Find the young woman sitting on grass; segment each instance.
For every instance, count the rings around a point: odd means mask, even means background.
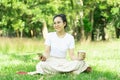
[[[79,60],[78,55],[77,57],[74,53],[75,42],[74,44],[74,37],[70,34],[65,31],[65,29],[67,26],[67,20],[65,15],[63,14],[59,14],[55,16],[54,16],[53,20],[54,24],[53,27],[54,25],[55,32],[48,33],[47,37],[45,41],[45,51],[43,55],[39,57],[41,61],[36,65],[36,71],[32,72],[30,72],[26,73],[32,75],[40,73],[41,74],[52,74],[59,73],[70,72],[74,74],[79,74],[83,72],[89,72],[91,71],[91,67],[90,67],[86,64],[84,60]],[[71,60],[68,60],[66,59],[67,51],[69,52],[69,57],[70,55]]]

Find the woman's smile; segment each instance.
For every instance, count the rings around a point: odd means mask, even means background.
[[[65,30],[64,29],[64,27],[65,25],[61,18],[62,17],[56,17],[54,20],[54,28],[57,32]]]

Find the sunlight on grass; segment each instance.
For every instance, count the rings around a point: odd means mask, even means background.
[[[93,70],[91,73],[87,74],[83,73],[79,75],[67,74],[46,75],[43,76],[39,75],[34,76],[24,75],[25,76],[17,75],[16,72],[19,71],[25,71],[29,72],[30,71],[34,71],[35,69],[36,64],[40,61],[34,58],[38,55],[35,54],[38,52],[43,52],[44,50],[44,40],[34,39],[30,39],[22,38],[24,39],[12,38],[1,38],[0,41],[0,76],[0,80],[39,80],[40,78],[43,80],[81,80],[119,80],[120,78],[120,58],[119,60],[120,52],[120,40],[113,40],[102,42],[104,41],[96,42],[86,43],[80,44],[78,41],[76,44],[75,52],[76,54],[78,50],[85,50],[87,54],[85,59],[87,63],[91,66]]]
[[[15,66],[15,65],[24,64],[24,61],[16,60],[11,60],[13,61],[7,60],[3,62],[0,62],[1,67],[4,67],[12,65]]]
[[[0,41],[0,45],[1,43],[0,48],[0,52],[7,54],[8,53],[12,53],[17,52],[17,53],[32,52],[42,52],[43,50],[43,42],[41,42],[44,40],[40,40],[42,41],[35,39],[37,40],[28,39],[24,38],[23,39],[15,38],[12,39],[8,38],[1,38]]]

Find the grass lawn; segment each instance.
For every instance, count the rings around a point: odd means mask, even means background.
[[[120,80],[120,40],[113,40],[102,42],[103,41],[80,44],[77,42],[76,44],[75,53],[77,53],[77,51],[81,49],[85,50],[87,54],[86,61],[92,68],[94,70],[90,73],[82,73],[78,75],[74,75],[69,73],[60,74],[48,75],[33,75],[35,76],[27,75],[19,75],[15,73],[18,71],[27,71],[25,72],[33,71],[35,70],[35,66],[39,61],[40,60],[36,59],[37,57],[36,53],[39,52],[43,52],[44,50],[44,42],[43,40],[35,39],[27,39],[9,38],[0,38],[0,80]]]

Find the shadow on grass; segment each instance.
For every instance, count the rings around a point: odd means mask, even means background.
[[[117,74],[118,73],[106,72],[105,72],[94,70],[90,73],[82,73],[78,75],[76,75],[69,73],[56,74],[52,75],[19,75],[15,73],[18,71],[25,71],[29,72],[30,71],[34,71],[35,69],[35,63],[34,65],[30,64],[21,64],[23,65],[11,66],[6,67],[1,71],[0,76],[0,80],[39,80],[41,77],[41,80],[119,80],[120,78]]]
[[[107,72],[106,70],[106,72],[94,70],[90,73],[83,73],[79,75],[76,76],[76,80],[119,80],[120,77],[116,74],[118,73]]]
[[[11,65],[3,67],[2,68],[0,74],[0,80],[38,80],[40,76],[40,75],[33,76],[27,75],[21,75],[17,74],[17,72],[22,71],[27,72],[36,70],[35,69],[35,67],[36,63],[24,63],[22,64],[17,65],[13,64],[15,65]]]
[[[4,67],[0,68],[1,72],[0,70],[0,80],[39,80],[41,77],[41,80],[120,80],[120,75],[116,73],[113,72],[101,71],[98,70],[93,67],[93,71],[90,73],[82,73],[78,75],[74,75],[69,73],[60,74],[50,75],[33,75],[35,76],[27,75],[19,75],[15,73],[18,71],[23,71],[27,72],[36,70],[35,69],[35,64],[36,66],[37,62],[36,60],[33,60],[34,54],[26,54],[22,55],[14,54],[6,54],[11,58],[9,59],[15,60],[19,60],[24,62],[16,65],[15,64],[11,65],[11,64],[7,66],[2,66]]]
[[[30,62],[28,61],[33,62],[37,60],[34,60],[34,57],[38,55],[32,54],[8,54],[9,57],[14,60],[18,60],[26,62]]]
[[[58,74],[51,76],[45,76],[44,80],[49,80],[47,79],[52,80],[120,80],[120,77],[116,74],[118,73],[114,74],[116,73],[107,72],[97,71],[93,71],[90,73],[82,73],[78,75],[76,75],[68,73],[62,74]]]

